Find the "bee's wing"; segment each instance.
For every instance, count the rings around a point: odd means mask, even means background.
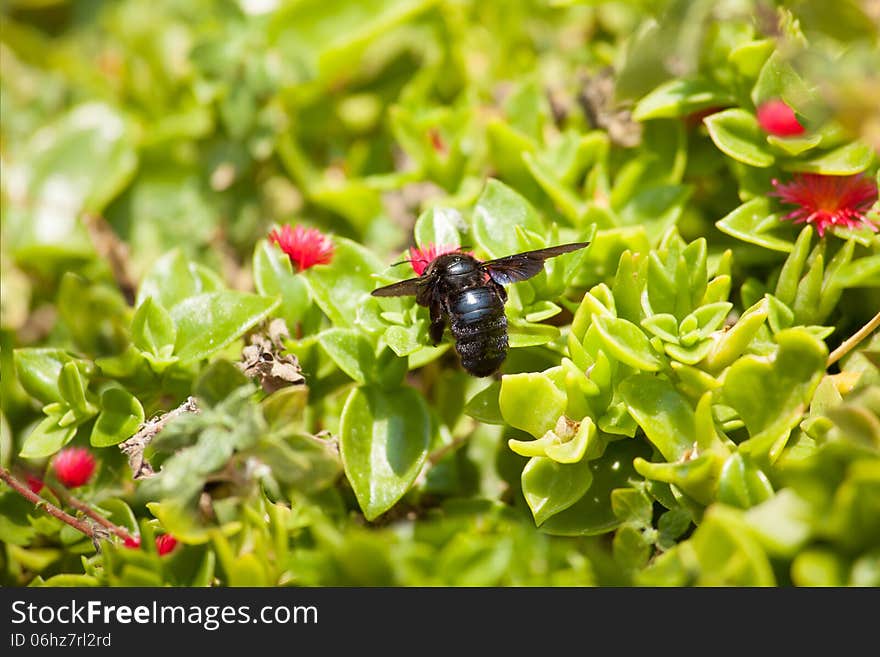
[[[577,242],[512,255],[482,263],[482,267],[497,284],[504,285],[525,280],[534,276],[540,272],[546,259],[557,256],[586,247],[590,242]]]
[[[422,278],[411,278],[382,287],[376,289],[371,292],[371,296],[382,297],[387,297],[411,295],[416,295],[419,291]]]

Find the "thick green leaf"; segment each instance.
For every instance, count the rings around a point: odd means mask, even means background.
[[[421,470],[427,456],[431,426],[430,417],[422,396],[409,387],[388,391],[372,386],[354,388],[348,398],[340,419],[340,449],[345,472],[365,516],[369,520],[373,520],[393,506],[410,488]]]
[[[169,356],[176,339],[176,329],[173,321],[168,311],[151,297],[147,297],[135,312],[131,325],[132,341],[137,348],[160,357],[165,357]]]
[[[633,110],[633,119],[639,121],[660,118],[680,117],[708,107],[731,104],[734,100],[719,85],[703,77],[698,76],[687,78],[676,78],[662,84],[640,100]]]
[[[416,243],[420,248],[427,248],[429,244],[457,247],[461,244],[459,231],[467,226],[459,212],[452,208],[435,207],[427,210],[418,218],[413,230]]]
[[[372,275],[385,268],[373,252],[355,242],[339,237],[334,237],[335,248],[332,262],[327,265],[318,265],[309,269],[304,272],[316,303],[336,327],[354,327],[365,308],[371,291],[378,286]]]
[[[537,456],[532,458],[522,471],[522,491],[533,514],[536,524],[540,526],[550,517],[570,507],[582,497],[590,487],[593,479],[589,460],[571,464],[561,464],[549,458]]]
[[[772,229],[784,227],[781,221],[769,221],[770,216],[779,219],[779,215],[771,215],[769,200],[764,196],[751,199],[734,210],[716,223],[717,228],[727,234],[747,242],[769,249],[785,252],[791,251],[793,242],[772,234]]]
[[[868,168],[874,160],[874,153],[869,145],[859,140],[836,148],[828,152],[819,154],[808,160],[798,160],[784,165],[785,170],[814,173],[826,175],[851,175],[859,173]]]
[[[734,453],[727,460],[722,468],[718,484],[717,501],[743,509],[747,509],[764,501],[773,495],[773,489],[768,479],[761,469],[738,453]]]
[[[51,416],[43,419],[25,439],[19,454],[23,458],[42,458],[52,455],[73,439],[76,432],[76,425],[70,425],[62,427],[58,425],[59,417]]]
[[[722,390],[724,401],[735,409],[745,423],[751,438],[739,447],[760,462],[774,461],[779,457],[791,431],[801,420],[811,397],[824,372],[828,352],[824,344],[803,329],[795,328],[779,332],[775,337],[780,347],[772,360],[754,356],[744,356],[732,364],[726,376]]]
[[[513,190],[497,180],[489,179],[474,208],[474,236],[479,244],[493,259],[523,251],[516,231],[517,225],[540,235],[545,234],[545,228],[538,214],[528,201]]]
[[[521,373],[502,377],[499,405],[503,418],[509,425],[527,432],[536,438],[540,438],[548,431],[552,430],[559,418],[564,414],[567,402],[565,393],[559,389],[547,375],[542,373]]]
[[[59,386],[59,378],[63,365],[77,360],[65,351],[60,349],[44,348],[24,348],[14,350],[14,361],[19,382],[27,393],[44,403],[59,402],[63,399]],[[84,361],[78,361],[81,365],[85,366]]]
[[[696,444],[694,412],[692,407],[668,380],[646,374],[636,374],[624,380],[620,385],[619,391],[631,415],[642,428],[648,438],[666,459],[671,462],[677,461]]]
[[[632,465],[634,458],[649,456],[650,452],[644,441],[630,440],[620,440],[610,442],[601,458],[581,463],[589,463],[593,479],[588,492],[567,509],[554,515],[544,522],[541,529],[549,534],[570,536],[602,534],[612,530],[622,522],[613,513],[611,501],[612,492],[616,489],[628,487],[630,478],[637,477]]]
[[[501,389],[501,382],[494,382],[473,396],[467,403],[464,409],[464,413],[483,423],[492,424],[504,424],[504,419],[502,415],[499,402],[499,398]]]
[[[770,562],[757,540],[753,538],[739,512],[723,505],[715,505],[708,510],[702,522],[694,534],[691,542],[699,567],[699,584],[709,586],[774,586],[776,582]]]
[[[34,265],[41,265],[41,260],[56,257],[82,257],[93,253],[93,248],[79,218],[84,211],[100,213],[130,180],[137,166],[137,155],[133,147],[134,140],[129,123],[117,109],[101,102],[90,102],[75,107],[35,132],[19,156],[4,167],[5,178],[16,180],[16,188],[24,201],[4,212],[4,220],[10,222],[3,234],[10,237],[10,245],[19,259],[32,260]]]
[[[264,319],[280,304],[280,298],[268,298],[253,294],[234,291],[224,291],[202,294],[185,299],[172,308],[171,313],[177,332],[174,354],[183,361],[191,361],[205,358],[224,347]]]
[[[770,149],[754,115],[742,109],[734,108],[713,114],[705,118],[704,122],[714,143],[722,152],[736,160],[751,166],[764,168],[773,165],[775,158]]]
[[[205,268],[189,261],[180,249],[175,248],[157,259],[144,278],[138,291],[136,306],[141,306],[148,297],[152,297],[166,309],[170,310],[180,301],[196,295],[222,289],[222,283],[216,275]]]
[[[745,352],[749,345],[758,333],[768,316],[768,302],[766,298],[761,300],[745,311],[734,326],[729,330],[715,337],[715,345],[706,357],[706,363],[710,371],[716,372],[729,365]]]
[[[660,369],[661,363],[644,332],[635,325],[623,319],[600,316],[594,316],[593,323],[604,346],[610,354],[622,362],[637,369],[654,372]]]
[[[131,437],[144,421],[144,410],[138,399],[122,388],[118,387],[109,387],[101,394],[101,409],[92,431],[90,441],[93,446],[104,447],[115,445]]]
[[[377,362],[374,346],[364,336],[361,332],[350,329],[333,328],[323,331],[318,337],[320,344],[337,365],[350,377],[362,385],[377,378]]]
[[[255,289],[263,296],[281,296],[281,303],[277,314],[285,320],[288,327],[291,331],[302,322],[311,302],[308,286],[303,277],[295,274],[288,256],[276,246],[262,239],[255,248],[253,258],[253,270]]]

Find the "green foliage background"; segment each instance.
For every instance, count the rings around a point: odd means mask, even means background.
[[[89,445],[100,461],[97,475],[74,495],[143,540],[137,550],[106,539],[99,550],[84,535],[41,512],[4,485],[0,490],[0,568],[4,585],[880,585],[880,339],[875,335],[829,366],[831,352],[880,311],[880,238],[868,230],[831,229],[823,238],[786,220],[771,183],[800,172],[877,177],[880,123],[876,2],[648,0],[621,2],[414,0],[323,1],[13,0],[5,3],[0,50],[2,121],[2,285],[0,465],[19,477],[43,475],[52,455],[66,445]],[[370,290],[412,274],[406,266],[390,267],[410,245],[462,244],[484,259],[575,240],[591,240],[590,248],[548,261],[543,274],[509,288],[510,353],[499,378],[475,379],[462,372],[449,342],[429,347],[427,313],[409,298],[375,299]],[[235,368],[246,336],[272,318],[284,318],[306,382],[266,394]],[[284,223],[311,225],[334,236],[334,261],[299,273],[265,236]],[[203,411],[170,421],[146,451],[157,475],[136,481],[118,446],[149,419],[180,405],[191,394]],[[758,104],[783,98],[807,130],[800,137],[768,137],[754,118]],[[181,544],[159,557],[152,536],[172,533]]]

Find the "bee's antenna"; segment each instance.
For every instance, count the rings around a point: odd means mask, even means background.
[[[390,266],[392,267],[407,263],[412,263],[412,259],[406,259],[399,262],[391,264]]]

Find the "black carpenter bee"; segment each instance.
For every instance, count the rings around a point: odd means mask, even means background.
[[[590,242],[578,242],[525,252],[483,262],[466,253],[458,251],[441,255],[432,260],[421,276],[401,281],[372,291],[373,296],[382,297],[415,295],[417,304],[429,308],[430,320],[429,335],[435,346],[441,341],[447,320],[463,367],[469,373],[478,377],[488,376],[498,370],[505,359],[508,348],[507,320],[504,308],[507,297],[504,285],[529,279],[540,272],[546,259],[585,248]]]

